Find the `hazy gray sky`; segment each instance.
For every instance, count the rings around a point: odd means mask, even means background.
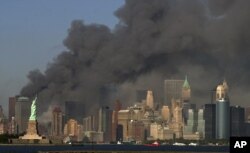
[[[114,11],[121,6],[125,2],[122,0],[76,0],[72,1],[68,0],[42,0],[44,1],[25,0],[21,1],[17,0],[7,1],[1,1],[0,6],[0,105],[4,106],[5,112],[7,112],[8,101],[8,97],[18,94],[20,90],[27,82],[26,76],[30,70],[35,69],[45,70],[48,63],[53,61],[53,58],[61,52],[64,48],[62,42],[66,36],[72,20],[78,19],[82,20],[86,23],[99,23],[107,25],[112,28],[114,27],[118,20],[113,14]]]

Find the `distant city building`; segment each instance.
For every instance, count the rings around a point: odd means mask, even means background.
[[[161,127],[161,125],[155,122],[156,123],[151,123],[150,126],[150,136],[153,137],[154,140],[157,140],[159,138],[158,131]]]
[[[230,123],[231,135],[229,136],[236,136],[240,137],[241,136],[245,136],[245,119],[244,121],[245,113],[244,108],[243,108],[239,106],[231,106],[230,109],[230,117],[231,115]]]
[[[151,109],[154,109],[154,101],[153,92],[150,90],[148,90],[147,93],[146,101],[146,105]]]
[[[83,131],[86,131],[84,132],[89,131],[96,131],[96,129],[95,125],[96,119],[94,115],[93,115],[83,118]]]
[[[12,117],[12,118],[8,125],[8,133],[11,134],[17,134],[17,128],[16,124],[15,117]]]
[[[55,136],[62,136],[63,134],[63,127],[62,127],[63,125],[62,112],[60,108],[61,107],[56,107],[53,109],[52,116],[52,135]]]
[[[7,133],[8,129],[8,121],[5,116],[1,105],[0,106],[0,134],[4,134]]]
[[[217,86],[216,91],[216,101],[223,99],[228,98],[228,90],[229,90],[226,80],[224,80],[222,84]]]
[[[201,136],[202,139],[206,138],[205,137],[205,124],[204,113],[204,109],[199,109],[198,112],[198,121],[197,119],[198,122],[197,131]]]
[[[68,121],[70,119],[75,119],[79,122],[82,122],[82,118],[85,116],[85,107],[86,107],[84,103],[79,101],[66,101],[65,104],[65,120]]]
[[[67,123],[65,124],[64,129],[64,135],[66,136],[77,137],[78,133],[78,122],[77,121],[73,119],[69,119]]]
[[[184,102],[182,103],[183,113],[182,111],[183,114],[184,124],[187,125],[188,115],[188,110],[191,109],[195,110],[196,108],[196,104],[192,104],[188,102]]]
[[[30,101],[28,97],[18,97],[15,105],[15,117],[17,124],[17,133],[21,133],[26,132],[26,131],[28,127],[28,122],[30,114],[31,101]]]
[[[245,120],[246,122],[250,122],[250,107],[246,107],[245,110]]]
[[[98,132],[103,132],[104,136],[104,142],[110,142],[112,139],[112,115],[113,111],[108,107],[106,106],[104,106],[99,109],[99,117]]]
[[[173,115],[171,123],[172,129],[174,131],[176,138],[182,138],[183,136],[183,127],[184,125],[182,111],[182,104],[180,100],[178,100],[172,99],[172,110]]]
[[[161,140],[170,140],[174,139],[174,134],[173,130],[172,130],[167,127],[163,127],[159,129],[158,130],[158,139]]]
[[[205,139],[215,139],[216,137],[216,132],[215,134],[216,130],[216,105],[214,104],[205,104],[204,108],[204,112],[205,126]]]
[[[18,97],[9,97],[9,121],[13,120],[12,119],[12,117],[15,117],[15,106],[17,98]]]
[[[185,103],[190,102],[191,94],[191,88],[188,82],[187,77],[186,75],[185,80],[182,87],[182,97],[181,97],[184,103],[185,102],[187,102]]]
[[[4,112],[2,106],[0,104],[0,119],[6,118],[5,117]]]
[[[144,125],[142,121],[131,120],[129,123],[129,127],[127,128],[129,128],[128,132],[130,133],[128,133],[130,140],[143,141],[144,141],[145,135]]]
[[[250,134],[250,122],[246,122],[245,125],[245,136],[248,136],[249,138]]]
[[[171,118],[170,114],[170,110],[168,106],[163,106],[161,111],[161,115],[163,120],[169,122],[170,120],[170,116]]]
[[[114,109],[112,113],[112,141],[118,141],[117,138],[117,133],[118,119],[118,112],[121,110],[122,106],[121,102],[118,100],[115,101]]]
[[[195,134],[193,133],[197,132],[198,122],[198,113],[196,109],[189,109],[188,112],[188,117],[187,124],[188,125],[184,126],[184,134]]]
[[[130,122],[131,122],[133,114],[134,116],[134,111],[130,110],[120,110],[118,113],[118,132],[121,137],[120,133],[121,134],[122,132],[122,138],[120,137],[118,137],[119,141],[121,139],[123,141],[127,141],[129,138],[129,129],[128,127]]]
[[[216,128],[216,139],[229,139],[230,131],[230,111],[229,104],[228,91],[228,87],[226,82],[225,79],[222,85],[218,85],[216,91]]]
[[[171,101],[173,98],[176,99],[182,99],[182,92],[184,81],[185,80],[165,80],[164,83],[164,98],[165,104],[170,105]]]

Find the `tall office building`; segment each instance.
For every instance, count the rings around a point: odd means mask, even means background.
[[[61,107],[56,107],[53,109],[52,116],[52,135],[55,136],[62,136],[63,129],[62,125],[63,127],[62,116],[62,112],[60,108]]]
[[[70,119],[75,119],[79,122],[82,122],[82,119],[85,115],[85,104],[83,102],[75,101],[66,101],[65,104],[65,118],[66,122]]]
[[[230,109],[230,117],[231,115],[230,124],[231,136],[244,136],[245,134],[245,121],[244,119],[245,115],[244,108],[243,108],[239,106],[231,106]]]
[[[118,100],[116,100],[114,107],[114,109],[112,115],[112,141],[118,141],[117,138],[117,133],[118,119],[118,113],[121,109],[122,106],[120,101]]]
[[[165,104],[169,105],[171,104],[171,100],[174,98],[175,99],[181,99],[182,97],[182,90],[184,82],[184,80],[165,80],[164,83],[164,98]]]
[[[226,80],[224,80],[222,84],[218,85],[216,89],[216,101],[223,99],[228,98],[228,90],[229,90]]]
[[[17,124],[17,133],[21,133],[26,132],[28,125],[29,115],[30,117],[31,102],[28,97],[18,97],[16,102],[15,109],[15,117]]]
[[[94,115],[93,115],[83,118],[83,131],[86,131],[84,132],[89,131],[96,131],[96,129],[95,125],[96,119]]]
[[[78,122],[77,121],[73,119],[69,119],[65,125],[64,128],[64,135],[67,136],[77,137],[78,135]]]
[[[12,117],[15,117],[15,106],[17,98],[18,97],[9,97],[9,121],[13,120],[12,119]]]
[[[180,100],[176,100],[172,99],[172,114],[173,112],[172,116],[173,114],[172,121],[172,128],[175,134],[176,138],[182,138],[183,136],[183,128],[184,124],[183,122],[182,107],[181,102]]]
[[[161,112],[162,119],[167,122],[171,121],[170,120],[170,111],[168,106],[163,106]]]
[[[216,105],[214,104],[205,104],[204,108],[204,112],[205,126],[205,139],[215,139],[216,137],[215,133],[216,131]]]
[[[187,124],[188,125],[184,126],[184,133],[187,134],[192,134],[196,132],[197,132],[198,120],[198,113],[196,109],[188,109],[188,117]]]
[[[134,111],[132,110],[120,110],[118,113],[118,139],[123,141],[127,141],[129,139],[129,135],[128,131],[130,130],[128,128],[129,126],[130,121],[131,123],[132,117],[134,115]]]
[[[148,90],[147,93],[146,101],[146,105],[151,109],[154,109],[154,103],[153,92],[150,90]]]
[[[99,119],[98,130],[99,132],[103,132],[104,134],[104,142],[110,142],[112,139],[112,116],[113,112],[109,107],[105,106],[104,106],[99,109]]]
[[[191,88],[187,79],[187,75],[185,78],[185,80],[182,87],[182,97],[181,97],[184,103],[185,102],[187,103],[190,102],[191,94]]]
[[[7,129],[8,125],[8,121],[5,116],[1,105],[0,106],[0,134],[1,134],[7,133],[8,127]]]
[[[182,111],[183,114],[184,124],[187,125],[188,116],[188,112],[190,108],[191,109],[195,110],[196,108],[196,104],[192,104],[188,102],[184,102],[182,103],[183,113]]]
[[[228,139],[230,134],[230,110],[228,94],[228,87],[226,81],[224,80],[223,84],[217,86],[216,93],[216,139]]]
[[[204,139],[205,137],[205,126],[204,113],[204,109],[199,109],[198,112],[198,117],[197,124],[198,122],[197,131],[198,132],[201,134],[201,138]]]
[[[145,134],[144,125],[142,121],[135,120],[131,120],[129,123],[128,132],[129,138],[131,138],[131,140],[142,141],[143,141],[145,137],[144,134]]]

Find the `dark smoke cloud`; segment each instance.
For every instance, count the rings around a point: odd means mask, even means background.
[[[39,91],[41,111],[45,111],[50,104],[60,104],[67,100],[74,100],[81,101],[96,108],[100,105],[104,105],[98,99],[99,88],[105,84],[114,83],[119,84],[122,94],[121,100],[126,106],[133,101],[134,90],[142,88],[149,88],[154,90],[158,98],[158,102],[162,102],[163,86],[163,80],[167,78],[174,78],[183,79],[186,74],[188,75],[193,93],[193,101],[197,103],[202,103],[209,102],[209,92],[225,77],[229,84],[232,103],[247,105],[247,101],[249,89],[249,81],[250,51],[250,17],[250,1],[242,0],[169,0],[126,0],[125,5],[118,9],[115,14],[120,20],[115,29],[110,30],[107,26],[95,24],[87,25],[82,21],[77,20],[72,22],[67,38],[64,40],[64,44],[68,49],[56,57],[54,61],[48,65],[47,69],[43,74],[37,70],[31,71],[28,77],[30,81],[21,91],[21,95],[33,95]]]

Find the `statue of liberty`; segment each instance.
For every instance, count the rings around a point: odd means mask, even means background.
[[[29,120],[36,120],[36,108],[37,94],[35,98],[32,102],[31,109],[31,114],[29,118]]]

